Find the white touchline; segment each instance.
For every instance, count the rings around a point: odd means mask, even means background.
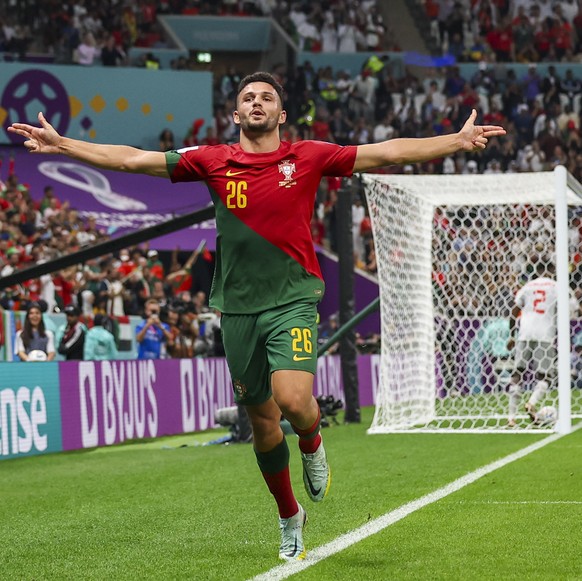
[[[282,564],[256,576],[251,581],[277,581],[285,579],[316,564],[321,561],[381,531],[411,514],[458,491],[490,473],[524,457],[563,437],[563,434],[554,434],[509,455],[475,470],[440,488],[424,496],[405,504],[398,508],[375,519],[356,529],[347,533],[324,545],[309,551],[306,559],[302,561],[295,561]],[[571,433],[576,430],[582,428],[582,423],[573,428]]]
[[[570,500],[558,500],[554,501],[544,500],[520,501],[498,501],[485,500],[481,501],[460,501],[456,503],[450,502],[446,504],[473,505],[582,505],[582,501]]]

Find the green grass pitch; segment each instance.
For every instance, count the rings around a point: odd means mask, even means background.
[[[74,453],[0,461],[0,580],[245,580],[276,567],[279,537],[275,507],[259,474],[251,445],[211,446],[192,445],[216,436],[217,432]],[[412,514],[379,533],[297,574],[294,578],[313,580],[465,580],[469,579],[582,580],[582,430],[561,439]],[[311,518],[304,537],[308,550],[326,543],[407,502],[420,497],[480,467],[545,437],[540,435],[407,434],[366,436],[373,410],[366,409],[360,425],[342,425],[322,430],[334,476],[329,496],[317,505],[310,503],[302,486],[300,462],[294,435],[288,437],[292,453],[292,476],[297,495]]]

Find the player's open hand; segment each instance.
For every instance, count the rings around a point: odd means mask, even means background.
[[[477,111],[473,109],[471,114],[458,134],[462,140],[462,149],[469,152],[477,151],[485,149],[489,138],[506,134],[506,130],[502,126],[488,125],[475,125],[475,121],[477,116]]]
[[[48,123],[43,114],[39,112],[38,117],[41,127],[35,127],[28,124],[20,123],[14,123],[8,127],[8,131],[23,136],[26,140],[23,145],[32,153],[59,153],[59,145],[61,137],[54,127]]]

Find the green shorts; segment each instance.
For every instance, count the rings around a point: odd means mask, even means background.
[[[315,375],[317,366],[317,324],[318,320],[317,303],[309,302],[300,302],[285,305],[258,314],[244,315],[223,314],[221,318],[221,327],[226,357],[233,383],[235,401],[244,405],[255,405],[265,402],[271,395],[271,374],[278,370],[300,370],[309,372]]]

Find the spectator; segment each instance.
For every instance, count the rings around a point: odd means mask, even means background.
[[[490,31],[486,36],[488,42],[495,55],[498,62],[510,62],[512,57],[513,42],[512,41],[512,25],[510,19],[506,18],[501,22],[500,26]]]
[[[58,271],[53,277],[53,282],[55,290],[55,297],[59,308],[62,309],[68,305],[72,304],[75,291],[75,284],[76,266]]]
[[[136,269],[128,275],[123,284],[124,310],[128,315],[141,315],[144,311],[145,303],[150,296],[150,289],[149,285],[145,279],[143,271],[139,269]]]
[[[175,250],[172,255],[172,259],[171,272],[167,275],[165,280],[166,284],[170,289],[170,291],[173,296],[177,296],[182,292],[190,289],[192,285],[192,267],[205,247],[206,242],[204,239],[197,249],[192,252],[182,268],[177,257],[178,249]]]
[[[333,137],[334,142],[340,145],[348,145],[350,142],[349,134],[353,126],[343,111],[338,107],[334,112],[329,123],[330,130]]]
[[[192,358],[197,355],[206,354],[208,349],[206,343],[199,338],[199,332],[197,322],[190,317],[187,313],[182,313],[178,315],[178,333],[173,339],[173,344],[168,346],[168,352],[172,358]]]
[[[338,52],[343,53],[352,53],[357,51],[358,45],[359,34],[353,18],[349,15],[345,17],[343,22],[339,24],[338,31],[339,44],[338,48]]]
[[[561,105],[560,95],[563,91],[561,84],[561,80],[558,74],[557,74],[555,66],[551,65],[548,68],[548,73],[542,81],[541,90],[543,94],[543,99],[544,107],[548,110],[553,105]]]
[[[179,325],[181,308],[170,305],[166,310],[164,318],[169,327],[171,337],[166,344],[166,349],[169,356],[173,358],[177,357],[175,348],[177,344],[180,333],[180,329]]]
[[[56,197],[54,193],[54,188],[50,185],[44,186],[43,197],[40,202],[40,212],[44,215],[45,211],[50,207],[58,211],[61,207],[61,201]],[[52,201],[55,200],[55,202]]]
[[[163,264],[160,260],[158,250],[152,249],[147,252],[147,261],[146,265],[150,272],[153,279],[163,281],[165,277],[164,268]]]
[[[58,342],[58,352],[65,356],[66,360],[83,360],[84,352],[85,335],[87,330],[85,325],[79,319],[81,312],[79,308],[73,305],[68,305],[64,310],[67,320],[66,324],[61,326],[57,332]]]
[[[167,128],[160,133],[159,140],[159,147],[160,151],[170,151],[176,149],[173,131]]]
[[[142,360],[147,359],[161,359],[164,353],[163,348],[165,343],[172,338],[169,325],[160,321],[160,305],[156,299],[148,299],[145,304],[145,320],[136,326],[135,330],[136,334],[136,340],[139,344],[138,349],[138,359]]]
[[[27,308],[24,325],[22,330],[16,332],[15,352],[19,357],[21,361],[50,361],[54,359],[56,354],[55,351],[54,336],[53,332],[45,328],[45,324],[43,320],[41,305],[36,302],[31,302]]]
[[[161,68],[161,64],[159,58],[155,56],[152,52],[148,52],[145,56],[143,63],[144,67],[149,70],[157,70]]]
[[[166,295],[166,289],[163,281],[158,279],[152,279],[151,286],[151,298],[157,300],[161,308],[165,308],[168,302],[168,298]]]
[[[75,50],[73,58],[76,63],[83,66],[89,66],[93,65],[95,59],[100,51],[95,40],[95,38],[91,32],[86,32],[82,41]]]
[[[85,338],[83,360],[116,360],[118,357],[118,352],[114,336],[111,332],[104,328],[104,324],[106,324],[108,317],[102,314],[96,314],[94,320],[94,326],[87,331]]]
[[[326,19],[321,29],[322,52],[326,53],[337,52],[338,48],[338,32],[334,22]]]
[[[518,15],[512,22],[513,36],[514,41],[512,53],[513,60],[519,62],[534,62],[539,60],[539,56],[535,48],[534,43],[535,36],[532,24],[525,11],[525,7],[522,6]]]
[[[569,102],[569,106],[573,109],[575,104],[574,101],[576,96],[582,95],[582,83],[580,79],[575,77],[574,76],[572,69],[566,69],[565,77],[561,85],[562,90],[565,95],[567,95]]]
[[[372,51],[377,51],[381,49],[382,43],[382,39],[386,29],[381,15],[375,6],[372,6],[367,15],[365,29],[367,50]]]
[[[370,273],[375,275],[377,272],[377,265],[376,260],[375,245],[373,239],[370,239],[367,257],[366,260],[365,270]]]
[[[321,35],[315,23],[314,17],[310,16],[297,27],[297,32],[299,39],[299,50],[304,51],[319,51],[321,48]]]
[[[124,303],[124,288],[120,271],[112,263],[107,270],[107,276],[102,279],[99,288],[99,292],[101,301],[106,300],[104,309],[107,314],[118,317],[125,316]]]
[[[355,79],[351,89],[349,106],[355,118],[363,116],[368,121],[373,121],[376,91],[378,88],[378,79],[371,75],[369,70],[363,70]]]
[[[121,46],[117,45],[114,34],[110,34],[107,38],[104,45],[101,50],[101,62],[103,66],[110,67],[115,67],[123,65],[126,60],[126,55]]]

